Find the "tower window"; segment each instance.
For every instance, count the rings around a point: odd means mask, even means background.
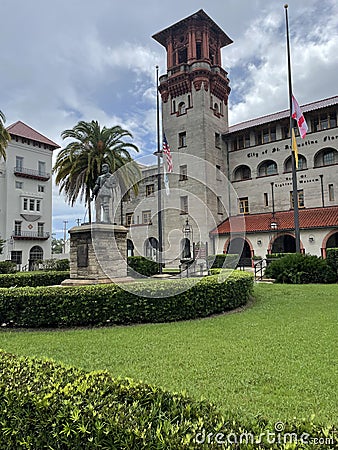
[[[218,214],[222,215],[223,213],[223,207],[222,198],[221,196],[217,196],[217,210]]]
[[[179,169],[180,169],[179,181],[183,181],[188,179],[187,172],[187,165],[181,165]]]
[[[181,134],[180,132],[178,136],[179,140],[179,144],[178,146],[179,148],[182,147],[186,147],[187,143],[186,145],[186,132],[181,132]]]
[[[176,103],[174,99],[172,102],[172,112],[175,113],[176,111]]]
[[[196,42],[196,57],[197,59],[201,59],[202,57],[202,51],[201,42]]]
[[[180,199],[180,206],[181,214],[188,214],[188,196],[181,196]]]
[[[215,147],[220,148],[221,146],[221,144],[220,133],[215,133]]]
[[[186,113],[186,107],[184,102],[180,102],[178,106],[178,114],[181,115]]]
[[[187,48],[182,48],[184,49],[179,50],[178,55],[178,63],[180,64],[184,63],[187,63]]]
[[[148,184],[150,185],[146,185],[146,194],[147,198],[148,196],[152,196],[154,195],[155,187],[154,189],[154,184]]]

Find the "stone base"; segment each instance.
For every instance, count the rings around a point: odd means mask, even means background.
[[[124,277],[122,278],[116,278],[110,279],[112,278],[100,279],[67,279],[62,282],[61,283],[62,286],[80,286],[87,285],[108,284],[117,284],[133,282],[136,280],[130,277]]]
[[[127,245],[126,238],[128,230],[124,227],[105,223],[94,223],[75,227],[69,230],[70,238],[70,281],[82,281],[92,284],[112,282],[113,279],[119,279],[127,277]]]

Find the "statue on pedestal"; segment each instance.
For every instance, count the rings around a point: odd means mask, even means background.
[[[109,168],[108,164],[103,164],[101,173],[98,177],[94,186],[91,199],[96,199],[95,205],[96,209],[96,223],[113,223],[113,202],[119,202],[121,196],[119,183],[116,175],[109,172]]]

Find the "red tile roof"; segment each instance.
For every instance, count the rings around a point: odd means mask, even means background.
[[[28,139],[44,144],[51,146],[54,149],[60,148],[60,146],[54,142],[38,132],[21,121],[18,121],[8,127],[7,126],[7,131],[12,135]]]
[[[277,223],[279,231],[294,230],[294,210],[289,211],[283,211],[275,212],[274,219],[273,218],[272,213],[252,214],[233,216],[227,219],[219,225],[216,229],[212,230],[211,235],[217,235],[228,234],[238,232],[254,233],[255,232],[266,232],[271,230],[271,222],[274,221]],[[334,206],[332,207],[301,209],[299,211],[299,219],[300,229],[308,229],[334,227],[338,227],[338,206]]]
[[[256,118],[246,121],[234,125],[229,127],[229,133],[240,131],[245,129],[280,120],[289,117],[289,109],[287,109],[282,111],[268,115]],[[326,99],[314,102],[309,103],[301,106],[302,112],[304,113],[330,106],[338,104],[338,96],[334,96]]]

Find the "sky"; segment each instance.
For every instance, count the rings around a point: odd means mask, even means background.
[[[156,149],[156,64],[161,74],[166,73],[166,51],[151,36],[202,8],[234,42],[222,50],[222,64],[230,79],[229,116],[230,125],[288,108],[288,97],[284,1],[248,0],[172,0],[166,3],[155,0],[130,0],[126,3],[115,0],[98,0],[94,2],[86,0],[2,0],[0,36],[0,109],[5,114],[7,126],[19,119],[62,146],[66,145],[60,136],[63,130],[72,128],[80,120],[98,120],[102,126],[120,125],[132,133],[134,142],[139,148],[144,161],[152,162],[152,154]],[[303,104],[337,95],[338,51],[338,0],[289,0],[288,5],[291,45],[293,91],[299,103]],[[57,238],[63,236],[64,220],[68,221],[66,228],[74,227],[77,219],[85,220],[85,206],[79,203],[72,209],[54,185],[53,204],[53,232]]]

